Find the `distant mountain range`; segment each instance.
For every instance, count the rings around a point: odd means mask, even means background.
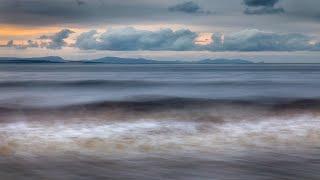
[[[64,63],[69,62],[58,56],[48,56],[46,57],[42,57],[26,58],[8,57],[0,57],[0,63]]]
[[[203,60],[197,61],[197,63],[204,64],[250,64],[254,63],[254,62],[246,60],[240,59],[207,59]]]
[[[63,58],[56,56],[48,56],[46,57],[27,58],[5,57],[0,57],[0,63],[11,63],[15,64],[22,63],[71,63],[100,64],[252,64],[253,62],[247,60],[239,59],[207,59],[196,61],[189,62],[185,61],[164,61],[154,60],[139,58],[128,58],[110,57],[106,57],[97,59],[87,60],[72,61],[68,60],[64,60]]]

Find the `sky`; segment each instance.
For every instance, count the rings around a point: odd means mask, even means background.
[[[277,62],[320,62],[320,0],[190,0],[48,0],[0,0],[0,57],[24,57],[57,56],[72,60],[91,59],[108,56],[147,58],[158,60],[196,60],[206,58],[242,58],[254,61]]]

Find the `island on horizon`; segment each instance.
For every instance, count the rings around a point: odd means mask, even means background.
[[[86,60],[66,60],[61,57],[57,56],[48,56],[44,57],[33,57],[29,58],[7,57],[0,57],[0,63],[3,64],[14,64],[33,63],[31,64],[38,63],[72,63],[95,64],[253,64],[254,62],[248,60],[238,59],[226,59],[222,58],[212,59],[206,59],[195,61],[184,61],[180,60],[174,61],[167,61],[155,60],[140,58],[131,58],[109,57],[105,57],[96,59]]]

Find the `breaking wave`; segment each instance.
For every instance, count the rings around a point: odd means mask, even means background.
[[[320,101],[304,99],[299,100],[247,101],[174,98],[166,98],[161,97],[150,99],[145,98],[126,101],[111,101],[50,108],[1,108],[1,126],[0,130],[1,142],[0,154],[7,155],[57,154],[69,152],[74,152],[92,155],[105,155],[151,153],[163,153],[168,154],[178,152],[182,153],[199,152],[226,152],[235,150],[240,151],[250,148],[267,149],[285,149],[289,147],[316,147],[320,145],[320,120],[319,113]]]
[[[25,88],[30,87],[34,88],[39,87],[97,87],[101,86],[108,87],[137,87],[142,86],[146,87],[159,86],[190,86],[194,85],[201,86],[257,86],[275,86],[273,85],[282,86],[288,86],[292,85],[293,86],[301,85],[314,86],[318,85],[311,85],[305,81],[298,82],[300,81],[291,82],[279,81],[278,82],[272,81],[231,81],[233,80],[225,81],[212,81],[196,82],[180,81],[182,80],[177,81],[171,80],[173,81],[162,81],[160,80],[156,81],[152,81],[144,80],[146,81],[132,80],[93,80],[87,79],[89,80],[56,81],[40,80],[11,81],[0,81],[0,88]]]

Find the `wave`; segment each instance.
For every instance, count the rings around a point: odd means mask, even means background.
[[[80,87],[101,86],[143,86],[160,84],[162,83],[156,83],[144,81],[133,81],[127,80],[129,81],[123,80],[124,81],[110,80],[89,80],[69,81],[44,81],[38,80],[36,81],[14,81],[0,82],[0,87],[4,88],[9,87],[9,88],[14,87],[61,87]]]
[[[301,148],[316,147],[320,144],[319,117],[311,115],[303,114],[292,117],[280,116],[274,117],[270,116],[266,117],[251,114],[245,118],[253,117],[254,121],[247,119],[237,119],[237,121],[183,121],[163,116],[151,117],[140,116],[134,120],[130,121],[92,121],[95,117],[90,114],[79,114],[75,117],[82,120],[74,122],[69,116],[67,122],[60,122],[55,121],[51,122],[45,121],[45,116],[41,116],[28,114],[24,114],[20,118],[24,117],[23,121],[15,122],[2,123],[0,129],[1,142],[0,155],[4,156],[19,155],[50,155],[55,154],[62,155],[69,152],[95,156],[126,155],[140,153],[144,154],[151,153],[178,154],[181,153],[206,152],[211,153],[228,152],[233,154],[239,151],[248,149],[252,150],[256,148],[264,150],[277,149],[287,150],[289,148]],[[49,113],[46,118],[51,120],[54,118],[63,119],[68,117],[65,115],[59,116]],[[111,114],[106,113],[98,119],[110,116]],[[33,121],[26,121],[29,115]],[[224,118],[234,118],[232,115]],[[189,117],[190,114],[184,117]]]
[[[263,81],[210,81],[196,82],[184,81],[155,81],[147,80],[143,81],[131,80],[82,80],[64,81],[32,80],[27,81],[4,81],[0,82],[0,88],[20,88],[18,87],[24,88],[33,87],[31,88],[40,87],[95,87],[99,86],[114,87],[134,87],[141,86],[145,87],[160,86],[274,86],[272,85],[281,86],[296,86],[301,85],[318,86],[315,84],[308,84],[308,82],[287,82]]]
[[[139,153],[161,153],[170,154],[196,152],[225,152],[230,151],[231,154],[242,149],[250,149],[257,148],[265,150],[269,148],[286,150],[290,147],[295,148],[306,148],[320,145],[320,132],[319,128],[320,122],[320,99],[266,99],[262,98],[251,100],[222,100],[191,98],[165,97],[141,97],[122,101],[109,101],[86,103],[55,107],[4,107],[0,109],[0,138],[0,155],[8,156],[15,155],[60,155],[71,152],[89,155],[105,156],[116,155],[120,156]]]
[[[171,109],[182,109],[195,106],[198,107],[207,107],[230,106],[240,106],[261,107],[270,108],[274,110],[279,109],[285,110],[288,109],[320,109],[320,99],[310,99],[288,98],[271,98],[257,97],[246,100],[242,99],[216,99],[194,98],[175,97],[157,96],[136,96],[134,97],[128,97],[127,100],[109,101],[101,101],[70,105],[71,106],[54,107],[57,109],[61,109],[65,110],[67,108],[75,109],[80,108],[92,109],[107,108],[111,108],[113,107],[127,109],[138,110],[142,109],[143,110],[162,109],[166,110]]]
[[[212,99],[190,98],[151,96],[143,97],[129,98],[124,101],[108,101],[85,103],[76,104],[51,107],[10,106],[4,104],[0,105],[0,114],[3,122],[5,118],[21,114],[26,119],[33,120],[37,119],[46,120],[50,120],[50,116],[54,119],[61,117],[67,121],[71,119],[76,119],[84,121],[88,121],[95,119],[102,121],[134,120],[139,119],[171,119],[183,121],[205,121],[218,122],[246,120],[247,121],[257,119],[257,117],[295,116],[303,114],[312,114],[318,116],[320,112],[320,99],[294,99],[260,98],[248,100]]]

